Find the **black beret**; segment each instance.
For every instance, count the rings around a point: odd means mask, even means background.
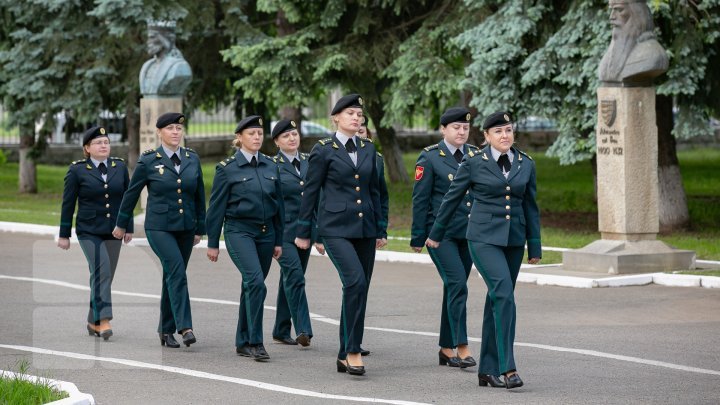
[[[251,115],[241,120],[238,124],[235,130],[234,134],[240,133],[243,129],[250,128],[262,128],[263,124],[262,118],[257,115]]]
[[[483,123],[483,130],[489,129],[493,127],[506,125],[512,123],[512,116],[508,112],[500,111],[491,114],[487,117],[485,119]]]
[[[273,128],[271,134],[273,139],[274,139],[283,133],[288,132],[293,130],[297,130],[297,126],[294,120],[283,119],[277,122]]]
[[[156,124],[156,128],[163,128],[169,125],[174,124],[185,124],[185,116],[180,113],[170,112],[161,115],[157,120]]]
[[[442,115],[440,119],[440,124],[444,126],[454,122],[468,123],[470,121],[471,115],[469,110],[463,107],[453,107],[446,110]]]
[[[334,115],[340,112],[346,108],[354,107],[357,108],[363,108],[363,101],[362,97],[358,94],[350,94],[344,96],[339,99],[331,111],[331,115]]]
[[[83,146],[87,145],[94,139],[98,137],[107,137],[107,134],[105,128],[101,126],[94,126],[85,131],[82,138],[83,142]]]

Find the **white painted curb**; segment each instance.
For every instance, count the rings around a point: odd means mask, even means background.
[[[68,393],[69,397],[56,401],[48,403],[47,405],[92,405],[96,404],[92,395],[83,393],[79,391],[75,384],[69,382],[34,376],[25,374],[20,374],[9,371],[0,370],[0,376],[8,378],[19,378],[23,380],[34,382],[38,382],[38,380],[45,382],[54,389]]]
[[[523,264],[517,282],[535,284],[541,286],[557,286],[577,288],[617,287],[628,286],[639,286],[653,283],[666,286],[689,287],[720,288],[720,277],[661,273],[645,274],[600,278],[595,279],[591,278],[554,275],[527,272],[527,270],[538,269],[545,267],[554,267],[558,265],[535,265]],[[392,263],[427,264],[432,265],[433,263],[428,253],[410,253],[379,250],[376,254],[376,261]],[[5,222],[0,221],[0,231],[25,233],[58,237],[58,227],[23,223]],[[150,246],[146,238],[134,238],[127,246],[146,247]],[[203,240],[194,248],[207,248],[207,240]],[[313,246],[311,255],[327,257],[326,255],[321,255]],[[697,263],[716,264],[720,262],[698,260]],[[568,249],[551,247],[543,249],[562,251]],[[225,250],[225,243],[220,240],[219,249]],[[76,236],[73,228],[72,241],[77,244]]]

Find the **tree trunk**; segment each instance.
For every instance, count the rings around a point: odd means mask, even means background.
[[[125,121],[127,133],[128,148],[127,165],[130,170],[134,170],[139,156],[139,127],[140,123],[138,95],[136,91],[132,91],[128,93],[126,100],[126,117]]]
[[[37,182],[35,156],[35,141],[34,124],[20,125],[21,135],[19,149],[19,193],[37,193]]]
[[[660,232],[667,232],[685,229],[689,226],[689,214],[686,195],[684,190],[676,149],[676,141],[672,134],[673,122],[673,102],[671,96],[656,95],[656,120],[658,132],[658,170],[659,192],[659,210]]]
[[[476,146],[480,147],[485,141],[484,135],[481,129],[482,124],[475,124],[471,122],[468,143],[472,144]],[[470,106],[470,103],[472,99],[472,93],[467,90],[461,92],[461,100],[467,109],[468,108],[471,114],[474,118],[475,122],[482,122],[483,118],[478,116],[479,112],[476,107]]]
[[[394,128],[390,127],[384,127],[379,125],[384,115],[384,111],[379,103],[368,103],[366,99],[367,106],[367,110],[377,129],[377,137],[380,143],[384,157],[385,169],[391,182],[396,182],[409,183],[409,177],[402,160],[402,153],[397,142],[397,138]]]

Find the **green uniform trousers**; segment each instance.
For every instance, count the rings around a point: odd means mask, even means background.
[[[99,324],[100,319],[106,319],[110,320],[113,319],[111,293],[111,287],[118,261],[122,241],[115,238],[110,234],[103,235],[82,234],[78,236],[78,241],[89,265],[90,276],[89,280],[90,292],[90,300],[87,321],[91,324]]]
[[[236,221],[226,221],[224,234],[227,249],[231,259],[242,275],[242,284],[236,332],[236,347],[242,347],[246,345],[257,345],[263,343],[263,331],[262,327],[264,308],[264,303],[267,291],[265,281],[271,264],[275,241],[274,232],[268,232],[263,234],[260,226],[253,226]]]
[[[456,348],[459,344],[468,344],[466,323],[467,315],[466,305],[468,294],[467,282],[472,266],[472,260],[470,256],[468,242],[464,239],[458,239],[446,238],[441,241],[439,248],[427,248],[443,282],[443,298],[441,310],[441,320],[439,342],[440,347],[449,348]]]
[[[513,349],[515,335],[516,313],[516,307],[514,297],[514,289],[524,254],[524,246],[503,247],[479,242],[468,241],[470,252],[474,263],[484,280],[488,290],[485,303],[482,332],[482,338],[480,358],[478,373],[498,376],[512,370],[516,370]]]
[[[192,252],[195,230],[181,231],[172,231],[150,230],[146,229],[146,235],[151,248],[160,260],[163,268],[163,275],[160,308],[160,317],[158,329],[158,333],[170,334],[187,329],[192,329],[192,319],[186,273],[187,266]]]
[[[313,336],[307,299],[305,291],[305,274],[310,255],[311,249],[299,249],[292,243],[284,242],[282,247],[283,253],[278,262],[281,268],[277,297],[275,325],[273,331],[273,337],[284,338],[290,338],[291,327],[294,323],[296,335],[304,333],[311,337]]]

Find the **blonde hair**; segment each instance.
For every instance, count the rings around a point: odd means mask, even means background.
[[[239,132],[235,134],[235,139],[231,142],[231,146],[235,148],[241,148],[242,144],[241,140],[242,132]]]
[[[91,155],[88,151],[86,147],[89,145],[83,145],[83,153],[86,159],[90,157]]]

